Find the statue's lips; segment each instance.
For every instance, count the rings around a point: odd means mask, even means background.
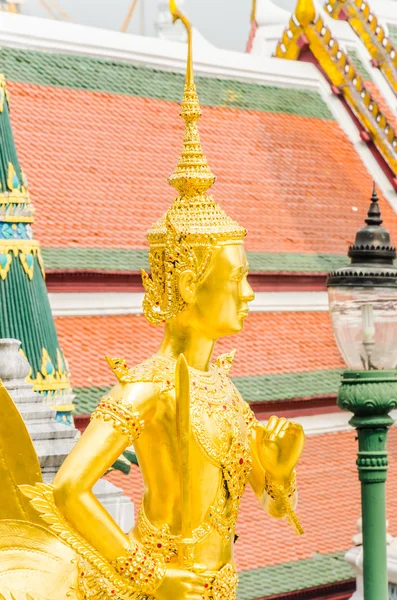
[[[238,312],[238,315],[242,317],[247,317],[248,315],[248,311],[249,313],[248,309],[244,309],[246,310],[242,310]]]

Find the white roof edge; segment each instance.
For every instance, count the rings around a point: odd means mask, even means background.
[[[0,46],[69,54],[91,57],[120,60],[143,66],[184,72],[186,64],[186,46],[180,43],[160,39],[127,34],[76,24],[29,16],[0,13]],[[202,44],[200,38],[194,45],[195,73],[209,76],[222,77],[283,87],[296,87],[310,89],[318,89],[318,74],[313,65],[302,63],[297,64],[280,59],[262,57],[249,54],[216,48],[208,43]]]

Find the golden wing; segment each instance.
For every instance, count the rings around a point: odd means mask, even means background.
[[[8,520],[1,520],[0,525],[0,590],[7,600],[76,600],[80,597],[77,591],[78,587],[78,573],[75,553],[44,527],[24,521]]]
[[[1,408],[0,431],[0,600],[76,600],[80,597],[77,591],[77,567],[76,554],[55,536],[20,489],[24,485],[32,486],[43,481],[38,459],[31,439],[24,422],[12,399],[0,380],[0,404]]]
[[[34,484],[42,481],[40,465],[31,439],[24,422],[10,395],[0,380],[0,404],[1,408],[0,429],[0,519],[15,519],[33,522],[44,525],[38,514],[33,508],[28,500],[21,492],[18,486],[22,484]]]

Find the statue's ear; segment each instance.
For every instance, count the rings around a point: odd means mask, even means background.
[[[188,304],[194,304],[195,300],[197,286],[196,279],[196,275],[193,270],[185,270],[180,274],[178,284],[180,294],[183,300]]]

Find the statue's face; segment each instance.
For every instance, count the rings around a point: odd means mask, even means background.
[[[194,329],[198,329],[210,339],[216,339],[239,332],[243,327],[244,320],[248,314],[248,303],[254,299],[254,293],[247,280],[248,270],[248,264],[243,242],[224,246],[216,249],[204,281],[196,289],[193,302],[186,314],[190,324]]]

